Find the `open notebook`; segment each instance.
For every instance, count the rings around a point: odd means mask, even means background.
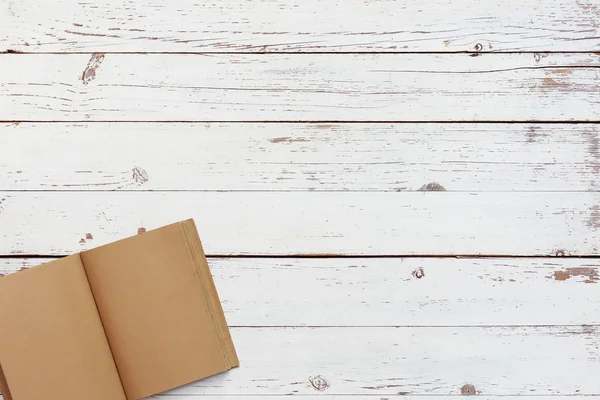
[[[0,386],[5,400],[125,400],[141,399],[238,366],[238,361],[225,319],[193,220],[187,220],[88,251],[73,255],[27,270],[0,278]]]

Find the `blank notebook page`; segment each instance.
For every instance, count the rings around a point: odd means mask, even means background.
[[[193,221],[189,220],[171,225],[82,253],[82,259],[115,361],[128,399],[132,400],[147,397],[226,370],[239,365],[224,317]]]
[[[6,379],[2,386],[9,391],[13,400],[126,400],[121,384],[86,277],[79,255],[73,255],[24,271],[0,279],[0,363]]]

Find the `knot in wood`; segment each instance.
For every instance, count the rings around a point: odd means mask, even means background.
[[[420,279],[424,277],[425,276],[424,271],[425,270],[421,267],[420,267],[412,271],[412,275],[418,279]]]
[[[473,384],[466,384],[461,387],[461,395],[468,396],[477,394],[477,392]]]
[[[315,376],[309,377],[309,381],[312,387],[317,390],[320,391],[325,391],[329,386],[329,384],[327,380],[323,377],[319,375]]]
[[[436,182],[430,182],[432,183],[425,184],[419,188],[419,191],[446,191],[445,187],[440,184]]]
[[[136,182],[140,183],[144,183],[148,181],[148,176],[147,172],[143,169],[137,166],[132,169],[132,177],[135,181]]]

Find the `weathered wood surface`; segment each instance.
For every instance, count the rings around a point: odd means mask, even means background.
[[[433,326],[600,325],[600,260],[563,258],[559,259],[512,259],[396,258],[365,259],[361,258],[274,259],[270,258],[210,258],[209,262],[229,325],[237,327],[294,326]],[[0,276],[52,260],[36,258],[24,259],[0,259]]]
[[[581,54],[551,54],[546,57],[532,54],[487,54],[474,57],[464,54],[439,55],[419,54],[340,54],[333,57],[328,54],[297,55],[283,54],[262,55],[100,54],[35,55],[5,54],[0,56],[0,120],[9,121],[345,121],[600,121],[600,53]]]
[[[460,394],[462,385],[471,384],[481,393],[501,395],[570,394],[600,394],[600,382],[597,377],[600,338],[597,327],[503,327],[498,328],[238,328],[232,330],[233,339],[237,344],[240,360],[245,360],[243,367],[175,391],[187,394],[223,394],[248,393],[248,387],[258,394],[307,394],[320,392],[314,386],[325,387],[328,393],[385,395],[406,392],[414,394]],[[316,377],[320,377],[326,384],[318,385]]]
[[[416,397],[409,394],[386,394],[385,397],[376,397],[377,395],[362,394],[356,395],[345,395],[329,394],[325,392],[319,392],[316,398],[314,394],[308,395],[294,395],[294,400],[315,400],[315,398],[322,400],[365,400],[382,399],[386,400],[391,399],[400,399],[407,400]],[[193,400],[201,398],[205,398],[205,394],[194,394],[190,395],[177,393],[168,392],[156,395],[148,399],[160,399]],[[418,395],[418,399],[423,400],[455,400],[457,395],[437,395],[433,396],[423,395]],[[548,396],[528,396],[520,395],[518,396],[500,396],[507,400],[522,400],[525,396],[529,400],[548,400]],[[239,395],[230,396],[212,395],[207,395],[214,400],[241,400]],[[268,400],[289,400],[289,395],[269,395]],[[573,396],[553,395],[552,400],[573,400]],[[486,396],[478,393],[478,400],[496,400],[499,396]],[[246,394],[243,398],[250,399],[263,399],[265,395]],[[473,389],[469,384],[464,384],[460,392],[471,393]],[[313,377],[313,381],[317,382],[321,382],[317,377]],[[0,395],[0,400],[4,398]],[[308,380],[308,384],[312,384]]]
[[[0,54],[0,139],[0,276],[52,258],[1,258],[5,255],[62,255],[87,249],[188,217],[195,217],[209,255],[426,255],[420,258],[213,258],[209,260],[243,367],[155,398],[235,400],[242,398],[372,400],[414,397],[447,400],[463,394],[512,400],[600,395],[598,375],[600,310],[599,259],[551,258],[441,258],[433,256],[460,254],[545,256],[598,255],[600,250],[600,4],[595,0],[429,2],[281,0],[206,2],[182,0],[178,3],[58,0],[50,6],[31,0],[0,0],[0,51],[83,54]],[[466,52],[462,54],[412,54]]]
[[[532,395],[600,395],[600,382],[597,378],[600,337],[596,326],[576,327],[504,327],[426,328],[232,328],[231,332],[240,360],[244,360],[241,367],[171,391],[164,397],[230,395],[284,395],[347,394],[377,396],[410,395],[459,395],[472,385],[475,391],[489,396]]]
[[[600,124],[342,124],[136,123],[7,123],[0,125],[0,190],[199,190],[382,191],[418,191],[435,182],[448,191],[500,192],[505,191],[600,191]],[[60,155],[47,149],[60,148]]]
[[[272,395],[295,394],[353,394],[386,396],[401,393],[410,393],[416,395],[460,395],[463,385],[470,384],[482,394],[499,395],[600,395],[598,371],[600,337],[597,326],[580,327],[397,328],[233,328],[231,332],[241,363],[241,367],[173,391],[174,394],[217,395],[252,394]]]
[[[469,254],[508,255],[597,255],[600,247],[599,214],[600,192],[567,193],[555,192],[512,193],[414,192],[401,193],[383,192],[50,192],[0,192],[0,254],[25,254],[58,255],[69,254],[133,235],[141,228],[154,228],[191,217],[195,218],[207,253],[213,255],[280,255],[313,254],[374,255]],[[86,240],[87,232],[93,236],[93,241]]]
[[[110,0],[102,2],[86,2],[79,0],[58,0],[47,6],[33,0],[1,0],[0,5],[0,50],[63,52],[83,51],[144,52],[204,51],[215,52],[262,52],[285,51],[297,52],[446,51],[600,51],[600,8],[596,0],[511,1],[473,0],[457,2],[439,0],[426,2],[346,0],[342,2],[310,0],[199,2],[195,0],[180,0],[175,5],[156,0],[142,2]]]
[[[315,400],[315,398],[319,400],[364,400],[383,399],[385,400],[396,399],[408,400],[416,397],[409,394],[386,394],[385,397],[377,397],[373,395],[366,394],[358,395],[332,395],[325,392],[320,392],[316,398],[315,395],[295,395],[293,400]],[[174,393],[166,393],[154,396],[153,399],[161,399],[194,400],[204,396],[203,394],[193,395],[189,395]],[[524,396],[501,396],[507,400],[521,400],[525,397],[529,400],[548,400],[548,396]],[[456,396],[452,395],[448,396],[435,396],[419,395],[418,400],[455,400]],[[216,400],[240,400],[240,396],[218,396],[210,395],[210,398]],[[288,395],[269,395],[268,400],[290,400]],[[553,400],[573,400],[573,396],[565,396],[557,395],[552,397]],[[479,394],[478,400],[497,400],[498,396],[487,396]],[[461,392],[466,393],[472,393],[472,387],[468,384],[464,384]],[[265,398],[261,395],[255,395],[249,394],[244,397],[250,399],[260,399]]]

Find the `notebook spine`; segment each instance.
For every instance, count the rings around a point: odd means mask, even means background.
[[[190,219],[185,221],[181,222],[180,226],[190,254],[191,261],[195,268],[201,284],[204,299],[208,310],[213,322],[220,345],[224,361],[227,367],[231,368],[239,366],[239,361],[228,329],[227,324],[222,307],[202,246],[194,221]]]

